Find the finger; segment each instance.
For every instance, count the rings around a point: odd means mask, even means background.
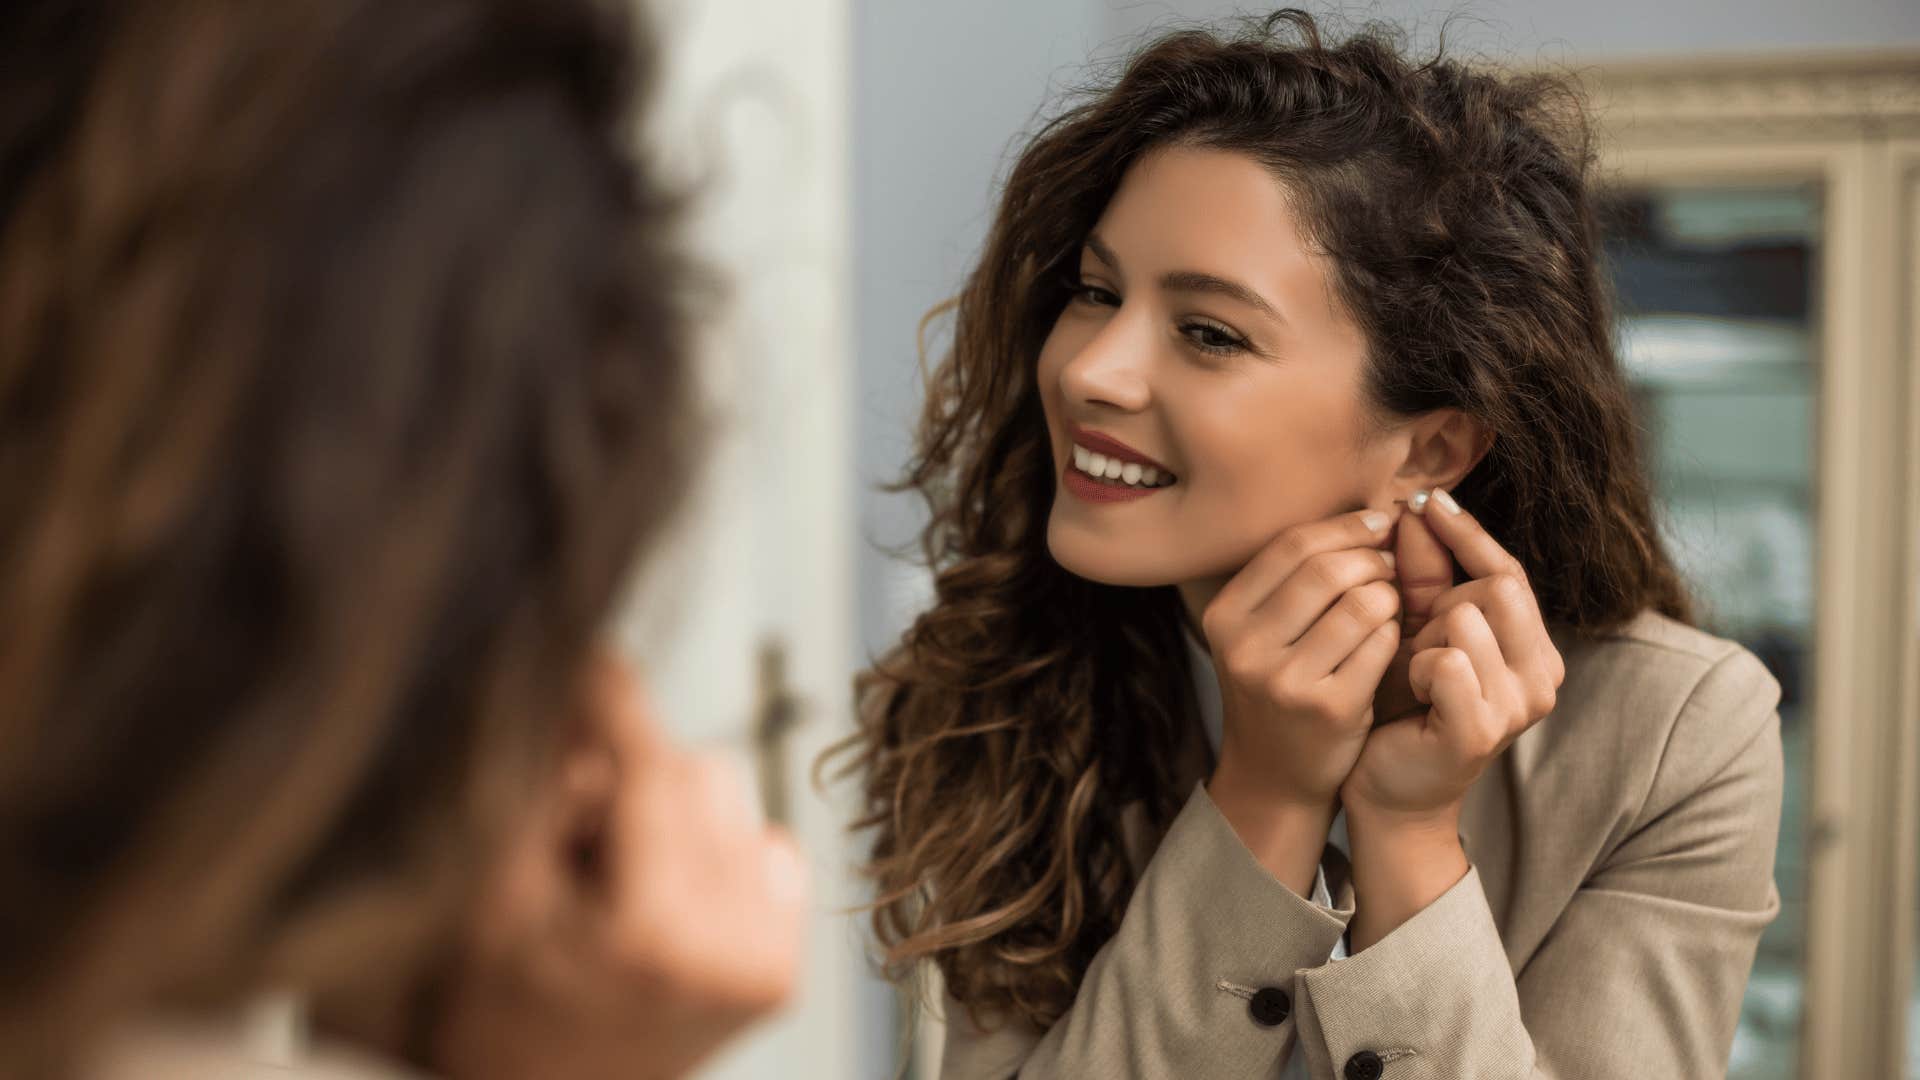
[[[1462,509],[1452,495],[1443,489],[1434,487],[1430,497],[1415,515],[1427,526],[1427,530],[1448,549],[1471,578],[1485,578],[1500,574],[1513,574],[1525,580],[1525,568],[1471,514]]]
[[[1473,670],[1473,658],[1464,650],[1456,650],[1449,645],[1413,653],[1413,661],[1407,664],[1407,686],[1411,686],[1415,698],[1435,707],[1441,704],[1434,696],[1441,665],[1452,665],[1454,654],[1465,663],[1475,698],[1480,694],[1480,678]]]
[[[696,771],[696,798],[686,809],[689,814],[703,815],[712,828],[744,833],[757,832],[764,827],[764,814],[751,769],[741,754],[709,750],[692,755]]]
[[[642,859],[671,859],[667,854],[675,845],[664,842],[670,836],[686,840],[694,851],[728,850],[762,829],[761,814],[752,797],[752,786],[738,759],[707,751],[688,752],[664,743],[661,750],[639,767],[622,768],[608,816],[616,870],[631,874]]]
[[[1395,520],[1405,516],[1398,507],[1356,511],[1286,529],[1266,545],[1234,575],[1209,604],[1203,618],[1203,626],[1211,645],[1232,634],[1245,617],[1308,559],[1320,553],[1349,548],[1379,547],[1387,540]]]
[[[1462,650],[1450,646],[1425,651],[1415,657],[1411,670],[1416,691],[1433,704],[1428,719],[1444,746],[1460,761],[1471,761],[1483,755],[1489,738],[1484,729],[1484,715],[1488,711],[1471,658]]]
[[[729,921],[740,927],[720,963],[733,969],[738,1002],[759,1014],[777,1008],[793,994],[804,934],[809,872],[802,854],[790,835],[775,828],[755,837],[755,851],[746,856],[757,860],[757,880],[742,883]]]
[[[807,865],[791,835],[780,829],[768,829],[763,855],[763,872],[773,899],[781,908],[802,909],[809,890]]]
[[[1306,561],[1248,616],[1250,621],[1272,627],[1283,642],[1293,645],[1356,590],[1372,583],[1385,583],[1394,576],[1394,559],[1390,552],[1368,549],[1345,549],[1316,555]],[[1391,615],[1399,610],[1398,588],[1387,586],[1393,595]],[[1328,661],[1326,671],[1346,653],[1342,652]],[[1362,629],[1363,634],[1374,628],[1371,622]]]
[[[581,708],[582,735],[585,743],[605,745],[616,758],[644,758],[657,752],[665,742],[665,734],[655,720],[644,688],[631,664],[608,645],[595,648],[588,658],[582,675]]]
[[[1340,692],[1356,703],[1372,693],[1396,655],[1400,637],[1400,628],[1397,620],[1389,618],[1373,631],[1355,647],[1331,674]]]
[[[1547,710],[1536,709],[1523,678],[1499,649],[1498,642],[1481,611],[1471,603],[1455,607],[1442,621],[1448,629],[1450,643],[1466,652],[1474,667],[1482,703],[1474,730],[1461,735],[1463,748],[1480,757],[1495,755]]]
[[[1477,680],[1484,697],[1513,677],[1495,636],[1481,609],[1469,603],[1456,606],[1441,622],[1447,631],[1446,645],[1464,651],[1472,662]]]
[[[1398,521],[1395,540],[1397,570],[1402,596],[1403,639],[1412,639],[1430,622],[1437,599],[1454,585],[1454,564],[1450,552],[1434,535],[1418,514],[1406,514]]]
[[[1516,664],[1539,651],[1548,638],[1530,587],[1521,579],[1504,574],[1466,582],[1447,590],[1433,603],[1428,624],[1412,639],[1416,649],[1444,644],[1444,619],[1453,609],[1469,603],[1480,609],[1490,625],[1504,655]]]
[[[1462,584],[1444,595],[1435,607],[1434,618],[1411,644],[1415,650],[1446,644],[1445,624],[1452,610],[1469,603],[1480,610],[1491,627],[1501,653],[1511,673],[1509,688],[1518,695],[1526,713],[1536,718],[1553,710],[1565,672],[1564,663],[1542,618],[1530,586],[1524,580],[1503,574]]]
[[[1293,661],[1304,676],[1317,680],[1328,676],[1384,623],[1393,622],[1399,607],[1398,590],[1388,581],[1375,581],[1347,591],[1314,622],[1299,639],[1293,650]]]

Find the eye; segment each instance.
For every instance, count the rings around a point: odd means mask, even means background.
[[[1118,307],[1121,299],[1113,292],[1101,286],[1086,282],[1076,277],[1069,277],[1067,284],[1070,295],[1070,302],[1090,304],[1099,306]]]
[[[1197,350],[1212,355],[1228,355],[1246,350],[1250,345],[1245,339],[1221,324],[1195,320],[1180,325],[1180,332]]]

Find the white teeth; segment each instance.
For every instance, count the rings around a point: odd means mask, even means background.
[[[1158,468],[1120,460],[1075,444],[1073,448],[1073,466],[1090,476],[1130,486],[1153,488],[1172,484],[1175,480],[1172,474],[1163,472]]]

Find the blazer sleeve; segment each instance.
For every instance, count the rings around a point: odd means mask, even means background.
[[[1723,1076],[1760,933],[1780,909],[1772,874],[1782,797],[1783,769],[1775,680],[1750,653],[1736,649],[1707,670],[1676,717],[1649,793],[1622,840],[1570,900],[1540,948],[1513,974],[1475,868],[1439,899],[1369,949],[1302,974],[1298,1021],[1312,1076],[1345,1080],[1426,1080],[1430,1078],[1614,1078]]]
[[[941,1080],[1005,1080],[1009,1077],[1118,1080],[1198,1075],[1273,1078],[1296,1040],[1293,1003],[1299,971],[1326,963],[1352,915],[1352,909],[1326,908],[1294,893],[1260,866],[1212,802],[1203,785],[1197,786],[1141,875],[1118,930],[1093,959],[1069,1011],[1043,1034],[1017,1024],[979,1027],[949,996]]]

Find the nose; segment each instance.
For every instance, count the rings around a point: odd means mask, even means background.
[[[1150,374],[1151,351],[1148,344],[1123,316],[1112,317],[1062,368],[1060,378],[1063,392],[1070,401],[1085,405],[1104,405],[1128,412],[1137,412],[1146,408],[1151,399]]]

